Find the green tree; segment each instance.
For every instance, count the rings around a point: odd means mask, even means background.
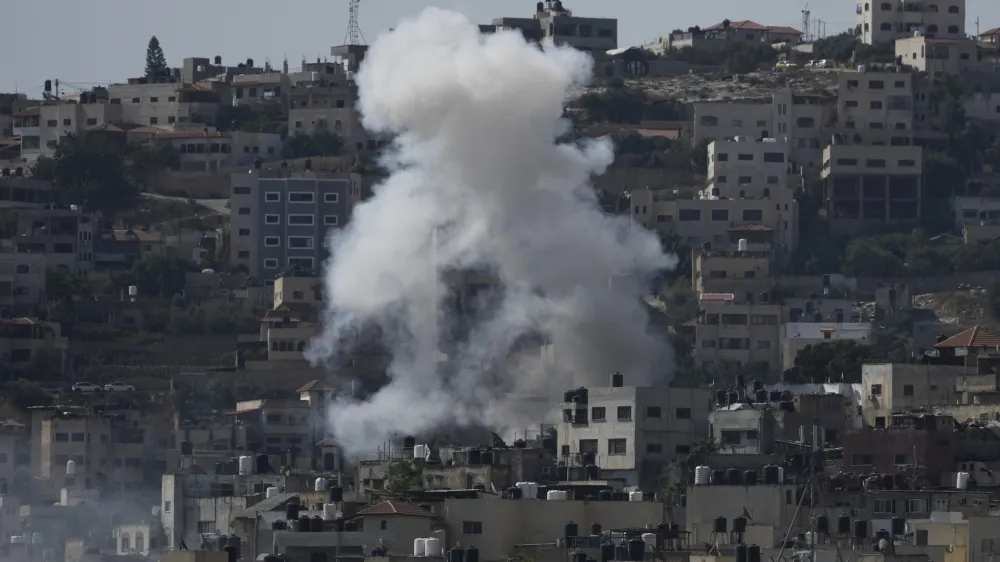
[[[146,53],[146,57],[145,74],[147,78],[152,79],[158,76],[161,76],[169,70],[162,48],[157,37],[154,35],[149,40]]]
[[[33,168],[34,175],[40,179],[53,182],[56,189],[55,197],[57,202],[65,204],[82,204],[102,210],[111,211],[129,206],[138,192],[128,172],[125,149],[120,145],[112,142],[102,135],[70,135],[58,146],[52,158],[43,156],[37,160]]]
[[[195,270],[195,264],[187,260],[174,257],[156,255],[140,260],[134,264],[130,274],[120,281],[126,281],[126,285],[135,284],[138,288],[140,295],[152,297],[168,298],[181,293],[186,284],[186,274]]]
[[[877,239],[861,238],[849,243],[845,252],[841,270],[845,275],[863,277],[889,277],[901,275],[903,271],[903,262],[901,258],[879,245]]]
[[[387,467],[383,490],[386,494],[391,495],[398,496],[406,492],[419,488],[423,482],[423,478],[422,469],[414,463],[409,460],[395,460]]]
[[[53,397],[36,383],[25,379],[17,379],[6,383],[1,386],[3,399],[4,403],[19,409],[23,409],[40,406],[49,406],[53,404]]]
[[[808,345],[797,354],[795,361],[795,367],[788,377],[788,382],[803,383],[848,382],[853,383],[861,382],[862,365],[875,359],[872,348],[852,340],[836,340],[834,341]]]
[[[179,166],[180,154],[169,142],[155,142],[136,149],[128,155],[127,164],[127,170],[130,178],[134,184],[145,190],[154,185],[160,173],[169,168],[173,168]]]
[[[92,292],[92,286],[87,280],[65,268],[49,268],[46,272],[46,287],[47,299],[51,301],[58,301],[62,302],[71,300],[75,297],[84,297],[89,296]]]
[[[26,378],[35,381],[42,381],[60,379],[63,373],[63,369],[62,352],[52,349],[43,348],[33,353],[24,372]]]
[[[339,135],[323,127],[319,127],[311,134],[296,134],[285,139],[282,154],[285,158],[299,158],[323,156],[335,156],[342,153],[344,144]]]

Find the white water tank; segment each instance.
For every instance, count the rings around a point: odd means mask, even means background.
[[[648,553],[649,551],[656,552],[657,546],[657,535],[653,533],[645,533],[641,535],[641,539],[645,544],[645,549]]]
[[[76,472],[76,464],[74,460],[69,460],[66,464],[66,476],[75,476]]]
[[[240,476],[246,476],[252,474],[253,460],[250,456],[240,456],[238,460],[238,471]]]
[[[779,466],[778,469],[778,483],[780,484],[784,484],[784,471],[783,467]]]
[[[529,494],[526,499],[539,499],[539,485],[534,482],[527,482]]]
[[[440,539],[434,537],[430,537],[425,539],[425,555],[428,557],[439,557],[442,555],[441,544]]]
[[[567,492],[563,490],[549,490],[546,495],[546,499],[552,501],[563,501],[567,500],[568,496]]]
[[[129,297],[134,298],[138,296],[138,290],[137,286],[131,284],[128,288],[128,293]]]
[[[806,532],[805,535],[805,541],[807,545],[811,546],[816,544],[817,543],[816,534],[812,532]]]
[[[314,485],[314,492],[324,492],[328,491],[329,487],[329,481],[325,478],[320,477],[315,480]]]
[[[867,71],[867,66],[865,65],[860,65],[856,68],[859,73],[863,73]]]
[[[13,544],[24,544],[25,542],[25,537],[21,535],[15,535],[10,537],[10,543]]]
[[[426,553],[426,538],[415,538],[413,545],[413,557],[424,557]]]
[[[334,521],[341,515],[337,510],[336,504],[327,503],[323,505],[323,509],[322,516],[324,520],[329,521]]]
[[[413,459],[424,459],[427,453],[427,445],[415,445],[413,449]]]
[[[43,540],[43,536],[42,533],[38,532],[34,532],[31,536],[31,543],[34,544],[42,544]]]
[[[711,471],[710,467],[705,465],[695,467],[695,472],[694,481],[695,485],[710,485],[710,477]]]
[[[967,489],[970,476],[969,472],[958,472],[956,475],[956,489],[963,490]]]
[[[748,250],[748,243],[747,239],[743,238],[742,238],[738,240],[738,251],[743,252],[749,251]]]
[[[629,502],[641,502],[644,498],[644,494],[640,491],[634,491],[629,493]]]
[[[266,488],[265,493],[265,498],[268,499],[278,494],[278,488],[274,486],[270,486]]]

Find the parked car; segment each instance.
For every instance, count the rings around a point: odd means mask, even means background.
[[[787,61],[780,61],[775,65],[774,70],[779,71],[793,70],[797,68],[797,64]]]
[[[822,60],[814,61],[814,68],[825,69],[829,69],[834,68],[833,61],[824,59]]]
[[[96,392],[100,392],[102,389],[102,387],[94,383],[86,382],[81,381],[73,384],[71,388],[73,392],[89,393]]]
[[[125,383],[119,382],[113,382],[105,385],[104,390],[107,392],[133,392],[136,390],[134,386]]]

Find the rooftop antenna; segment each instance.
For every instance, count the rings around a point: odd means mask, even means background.
[[[358,19],[360,0],[349,0],[349,11],[350,15],[349,22],[349,27],[344,41],[348,45],[365,45],[366,43],[360,28]]]
[[[802,22],[803,30],[806,35],[804,39],[807,43],[811,41],[810,26],[810,19],[811,13],[809,9],[809,4],[807,3],[805,7],[802,11]]]

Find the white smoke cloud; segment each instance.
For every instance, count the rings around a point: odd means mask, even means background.
[[[344,400],[331,407],[330,419],[339,440],[355,452],[393,432],[414,434],[447,426],[487,423],[500,429],[525,427],[526,394],[556,395],[569,387],[606,383],[612,370],[628,374],[630,384],[666,382],[672,374],[672,354],[663,341],[647,334],[648,317],[640,299],[652,274],[675,263],[661,248],[656,236],[625,218],[604,215],[588,182],[592,174],[601,174],[613,160],[613,147],[607,139],[562,145],[555,140],[570,129],[562,117],[564,104],[591,78],[592,59],[575,49],[530,45],[515,31],[485,36],[461,14],[431,8],[377,39],[357,77],[365,128],[397,135],[391,176],[375,189],[375,197],[356,207],[350,225],[330,238],[332,257],[325,277],[330,307],[324,333],[313,342],[308,356],[318,363],[335,355],[344,334],[360,325],[376,323],[384,328],[393,354],[390,383],[365,402]],[[442,274],[466,268],[488,268],[503,284],[503,296],[494,312],[473,320],[461,342],[450,344],[447,364],[440,361],[439,342],[455,321],[443,315],[442,300],[450,293]],[[553,347],[554,363],[542,363],[538,350],[512,354],[512,348],[523,335],[541,333]]]

